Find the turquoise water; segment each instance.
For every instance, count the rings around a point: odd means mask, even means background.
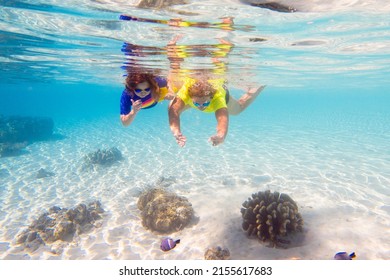
[[[237,1],[229,1],[222,7],[215,1],[199,1],[166,9],[140,9],[133,6],[136,1],[98,1],[76,0],[64,2],[52,1],[1,1],[0,32],[1,42],[0,115],[44,116],[54,119],[54,133],[64,136],[59,140],[36,142],[27,146],[20,155],[0,158],[0,259],[202,259],[206,247],[220,245],[229,248],[232,259],[331,259],[337,251],[355,251],[359,259],[389,259],[390,191],[390,22],[387,9],[374,1],[355,1],[355,5],[342,2],[334,3],[333,9],[322,10],[314,5],[302,8],[303,12],[284,13],[253,7]],[[228,58],[228,77],[232,95],[238,98],[247,85],[262,84],[268,85],[255,102],[242,115],[230,117],[229,136],[221,147],[213,147],[206,141],[215,131],[215,116],[192,111],[185,112],[182,117],[182,129],[188,140],[185,148],[178,147],[168,128],[167,103],[160,104],[155,108],[141,113],[130,127],[122,127],[119,118],[119,100],[123,85],[123,65],[125,57],[121,50],[123,42],[162,48],[177,34],[183,34],[182,44],[215,44],[218,38],[229,39],[235,46]],[[266,247],[255,240],[246,238],[241,229],[241,204],[253,193],[268,189],[287,193],[297,202],[305,222],[306,239],[301,246],[282,250]],[[101,226],[69,243],[55,245],[56,254],[49,245],[29,253],[15,243],[15,235],[25,228],[44,211],[55,205],[69,208],[93,198],[99,199],[107,213]],[[173,235],[181,237],[182,243],[168,255],[159,250],[160,235],[142,228],[136,204],[140,191],[160,183],[166,187],[191,200],[199,222]],[[160,19],[180,17],[194,21],[217,21],[219,17],[234,16],[234,24],[255,26],[252,31],[169,27],[165,25],[118,21],[121,13]],[[86,172],[80,169],[84,154],[97,150],[116,146],[122,153],[124,160],[112,166]],[[164,55],[154,55],[144,63],[165,73],[170,65]],[[54,172],[55,176],[36,180],[35,174],[41,168]],[[203,67],[196,58],[190,60],[189,67]],[[260,42],[253,42],[253,38],[267,39]],[[184,15],[178,11],[185,11],[193,15]]]

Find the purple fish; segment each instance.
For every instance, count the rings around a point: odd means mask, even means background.
[[[334,259],[337,260],[351,260],[356,257],[356,255],[353,251],[351,254],[349,254],[345,252],[339,252],[335,254]]]
[[[171,238],[164,238],[161,242],[161,243],[160,247],[162,251],[168,251],[173,249],[174,247],[175,249],[176,244],[178,244],[180,243],[180,239],[174,240]]]

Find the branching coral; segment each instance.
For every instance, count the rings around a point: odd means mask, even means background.
[[[248,236],[255,236],[264,242],[270,242],[271,245],[278,246],[289,241],[284,238],[290,233],[297,232],[302,232],[303,228],[303,220],[298,210],[297,204],[286,194],[282,194],[278,192],[271,193],[269,189],[268,191],[252,194],[252,197],[243,203],[241,211],[243,219],[242,228],[247,232]]]

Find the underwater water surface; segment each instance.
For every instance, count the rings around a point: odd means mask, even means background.
[[[185,260],[202,259],[207,248],[218,246],[230,249],[230,259],[297,259],[316,260],[331,259],[339,251],[355,252],[358,260],[390,260],[390,31],[389,6],[378,1],[334,1],[326,4],[297,2],[297,11],[288,13],[250,5],[242,1],[194,1],[184,4],[143,8],[137,7],[138,1],[91,1],[87,0],[57,1],[0,1],[0,65],[0,117],[4,119],[15,116],[52,119],[54,137],[26,144],[20,151],[0,156],[0,259],[181,259]],[[231,95],[237,98],[250,86],[267,85],[259,97],[240,116],[231,116],[228,135],[222,146],[214,147],[206,140],[215,133],[215,116],[190,110],[183,113],[181,121],[187,144],[183,149],[177,145],[168,125],[167,102],[162,102],[152,109],[141,111],[132,125],[124,128],[119,119],[119,101],[124,85],[124,63],[132,60],[121,50],[124,42],[152,48],[156,53],[150,52],[135,62],[147,68],[157,70],[164,76],[168,73],[170,63],[163,48],[176,35],[182,35],[179,45],[215,45],[220,37],[235,44],[225,61],[227,66],[226,76]],[[248,238],[242,227],[241,205],[254,193],[268,190],[288,194],[296,203],[304,221],[304,239],[298,245],[285,249],[267,247],[255,238]],[[182,239],[173,251],[161,252],[160,240],[167,235],[148,230],[143,226],[137,202],[142,192],[154,187],[160,187],[187,198],[192,205],[196,217],[191,224],[169,235]],[[19,244],[16,237],[53,206],[69,209],[94,200],[100,201],[104,212],[91,229],[75,235],[73,239],[38,245],[32,249]],[[154,19],[180,18],[198,22],[219,22],[222,17],[234,17],[233,29],[170,26],[165,24],[119,20],[121,14]],[[122,153],[122,160],[108,166],[84,167],[85,156],[96,151],[115,147]],[[186,65],[190,70],[211,67],[209,56],[189,57]],[[36,176],[42,168],[45,176]]]

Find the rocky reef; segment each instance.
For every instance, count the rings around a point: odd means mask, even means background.
[[[222,247],[218,246],[216,247],[214,247],[207,249],[206,253],[205,251],[204,259],[207,260],[226,260],[230,258],[230,251],[226,248],[223,249]]]
[[[194,216],[194,211],[191,204],[187,198],[179,196],[173,193],[160,188],[153,188],[141,194],[137,203],[138,209],[141,210],[142,223],[145,228],[161,233],[170,233],[178,231],[182,229],[190,223]]]
[[[71,209],[63,208],[56,206],[51,207],[48,212],[41,214],[37,219],[33,221],[31,225],[16,236],[15,244],[21,245],[27,250],[31,252],[35,251],[42,245],[50,244],[59,240],[71,242],[75,236],[87,232],[93,228],[97,220],[101,219],[101,215],[104,211],[99,201],[94,201],[87,205],[82,203]]]
[[[288,236],[296,232],[303,232],[303,220],[301,215],[298,211],[298,205],[286,194],[276,192],[272,193],[269,189],[267,191],[255,193],[246,201],[242,204],[243,208],[241,210],[243,221],[242,226],[243,230],[247,232],[248,236],[254,236],[264,242],[268,242],[270,246],[277,247],[287,247],[291,240],[289,240]]]
[[[113,147],[109,149],[104,149],[102,150],[98,149],[97,151],[90,153],[84,156],[84,165],[85,167],[89,166],[98,165],[110,165],[122,159],[122,155],[120,151],[117,148]]]

